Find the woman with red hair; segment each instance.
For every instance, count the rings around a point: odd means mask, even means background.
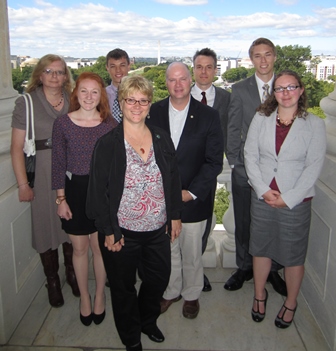
[[[73,262],[80,292],[80,321],[88,327],[92,322],[99,325],[105,317],[105,297],[104,290],[106,275],[98,242],[97,231],[93,221],[86,216],[85,209],[91,157],[97,140],[116,126],[116,122],[112,118],[103,80],[99,75],[89,72],[84,72],[77,79],[75,88],[71,95],[69,113],[60,117],[55,121],[53,130],[52,175],[52,188],[57,190],[57,197],[56,202],[58,206],[57,212],[62,222],[62,229],[68,234],[73,245]],[[91,304],[91,297],[89,292],[88,283],[89,247],[93,254],[93,262],[96,281],[96,287],[93,310]]]

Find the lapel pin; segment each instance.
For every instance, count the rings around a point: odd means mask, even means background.
[[[193,114],[192,116],[191,114],[190,118],[194,118]]]

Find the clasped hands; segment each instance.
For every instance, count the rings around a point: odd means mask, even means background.
[[[262,196],[267,204],[272,207],[275,208],[282,208],[287,206],[285,202],[283,200],[281,196],[281,193],[278,191],[270,189],[265,193]]]
[[[115,238],[113,233],[112,235],[106,236],[104,245],[109,251],[116,252],[120,251],[125,244],[123,236],[118,242],[115,242]],[[172,242],[180,235],[182,228],[181,220],[172,220],[171,238],[171,242]],[[165,229],[168,230],[168,228]],[[141,235],[141,233],[138,234]]]

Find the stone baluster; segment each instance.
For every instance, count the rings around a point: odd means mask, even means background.
[[[234,215],[232,198],[231,191],[231,169],[226,159],[224,163],[223,171],[220,177],[220,182],[224,184],[226,188],[226,190],[230,193],[229,198],[229,206],[223,217],[222,222],[225,230],[223,239],[220,245],[220,255],[222,262],[223,268],[236,268],[235,241],[235,236],[234,234],[235,230]]]

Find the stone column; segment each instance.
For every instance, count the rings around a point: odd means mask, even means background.
[[[329,345],[331,350],[336,350],[336,321],[335,317],[336,313],[335,297],[336,283],[336,272],[335,268],[336,264],[336,184],[336,89],[328,96],[321,100],[320,105],[326,114],[327,150],[324,166],[320,177],[316,184],[316,195],[313,200],[312,205],[312,217],[308,250],[305,266],[305,276],[302,285],[301,292],[307,302]]]
[[[10,59],[9,38],[7,4],[7,0],[0,0],[0,48],[1,46],[0,55],[0,155],[9,151],[11,130],[10,126],[11,120],[11,116],[15,100],[18,94],[13,88],[12,83],[12,79]]]
[[[31,246],[31,221],[30,204],[18,202],[18,194],[15,177],[12,169],[10,153],[11,125],[11,119],[13,107],[18,94],[12,87],[12,82],[10,58],[9,36],[7,0],[0,0],[0,224],[0,236],[1,240],[0,253],[0,344],[5,344],[9,339],[45,280],[38,255]]]

